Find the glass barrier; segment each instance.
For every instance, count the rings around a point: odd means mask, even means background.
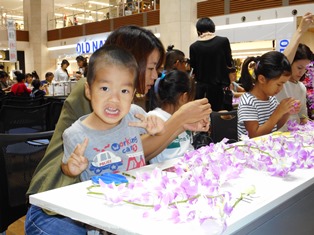
[[[63,7],[55,8],[53,12],[48,13],[48,30],[66,27],[104,20],[113,18],[146,12],[159,9],[159,0],[149,0],[151,1],[143,0],[99,0],[91,1],[87,0],[81,1],[78,0],[78,2],[74,4]],[[7,19],[11,19],[15,20],[16,30],[27,30],[24,26],[24,21],[23,8],[20,10],[8,10],[0,8],[0,29],[6,29],[6,25]]]
[[[120,0],[122,1],[114,0],[100,0],[96,1],[85,1],[60,8],[56,8],[55,12],[48,14],[48,30],[56,29],[66,27],[84,24],[87,23],[105,20],[118,17],[141,13],[154,10],[159,9],[159,0],[144,1],[140,1]]]

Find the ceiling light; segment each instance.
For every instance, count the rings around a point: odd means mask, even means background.
[[[108,3],[99,2],[93,1],[88,1],[88,3],[97,5],[106,6],[113,6]]]
[[[217,26],[216,25],[216,30],[232,29],[239,28],[249,27],[262,25],[277,24],[282,23],[293,22],[294,21],[294,17],[287,17],[285,18],[281,18],[266,20],[261,20],[257,21],[247,22],[232,24]]]

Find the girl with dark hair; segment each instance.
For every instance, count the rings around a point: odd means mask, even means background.
[[[310,13],[306,13],[303,17],[299,26],[286,49],[284,52],[291,64],[292,73],[290,78],[288,82],[284,84],[283,88],[280,93],[275,96],[280,101],[288,97],[292,97],[298,100],[300,100],[301,106],[300,112],[290,116],[288,120],[295,121],[301,124],[305,124],[308,120],[308,114],[306,100],[306,88],[304,84],[300,80],[305,75],[307,66],[313,59],[313,53],[309,47],[305,44],[299,43],[301,39],[304,34],[308,29],[314,20],[314,16]],[[287,131],[286,125],[281,128],[282,131]]]
[[[244,87],[246,91],[241,97],[238,109],[238,136],[240,140],[242,135],[247,135],[251,138],[271,133],[282,127],[286,122],[290,115],[298,112],[300,108],[300,103],[293,98],[286,98],[279,103],[275,96],[275,95],[279,93],[285,83],[289,80],[291,73],[291,66],[286,56],[279,52],[275,51],[264,53],[261,57],[249,57],[243,62],[241,75]],[[255,62],[256,64],[254,70],[253,76],[248,72],[248,67],[251,62]]]
[[[161,118],[162,120],[167,121],[171,116],[175,112],[184,104],[194,99],[194,88],[193,83],[186,72],[181,71],[177,70],[172,70],[163,77],[159,81],[157,89],[157,101],[158,107],[148,113],[148,115],[155,115]],[[166,160],[182,156],[186,152],[194,149],[191,143],[191,135],[189,131],[184,131],[177,136],[160,154],[155,157],[151,159],[146,159],[151,163],[155,163],[162,162]]]

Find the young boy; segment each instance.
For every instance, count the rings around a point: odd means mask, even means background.
[[[133,56],[128,52],[120,48],[112,46],[106,46],[99,49],[91,56],[85,91],[86,97],[90,100],[93,111],[91,114],[82,117],[66,130],[63,135],[64,147],[64,154],[62,168],[63,172],[69,176],[75,176],[80,175],[82,181],[87,180],[92,176],[109,172],[115,173],[130,170],[145,165],[145,160],[140,135],[146,133],[145,128],[149,134],[156,134],[163,130],[163,121],[155,116],[146,117],[145,111],[138,106],[131,104],[135,91],[135,84],[138,74],[138,69],[137,64]],[[136,122],[136,116],[142,122]]]

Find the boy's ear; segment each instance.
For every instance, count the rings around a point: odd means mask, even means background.
[[[91,100],[91,96],[90,92],[91,94],[90,88],[87,82],[85,84],[85,96],[89,99],[87,100]]]

